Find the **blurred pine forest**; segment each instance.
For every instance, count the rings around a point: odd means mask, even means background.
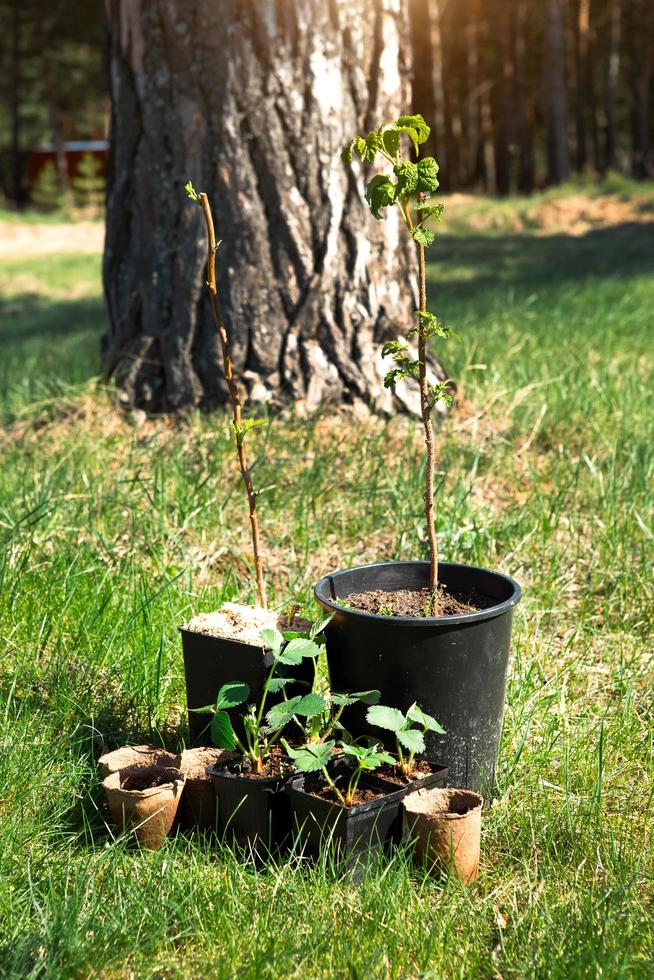
[[[652,99],[654,83],[654,0],[398,0],[401,13],[408,21],[413,53],[413,111],[420,111],[433,124],[431,150],[440,162],[443,190],[481,190],[502,195],[564,181],[572,175],[596,176],[614,170],[639,178],[652,177]],[[24,160],[27,150],[36,146],[105,135],[108,115],[102,57],[102,5],[64,0],[0,0],[0,185],[6,198],[21,205],[27,196]]]

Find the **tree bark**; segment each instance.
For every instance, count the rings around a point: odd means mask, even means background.
[[[527,73],[529,42],[529,24],[526,0],[516,0],[514,49],[515,53],[515,100],[518,164],[517,169],[517,187],[520,192],[531,193],[534,187],[533,115]]]
[[[567,139],[567,111],[565,69],[565,44],[561,12],[560,0],[547,0],[547,23],[545,39],[543,82],[547,151],[548,183],[558,183],[565,180],[569,175],[569,155]]]
[[[634,65],[633,76],[633,159],[632,168],[634,176],[641,179],[650,178],[653,173],[651,134],[651,113],[652,83],[654,71],[654,6],[650,0],[640,0],[632,10],[632,57]]]
[[[433,34],[432,27],[431,6],[428,0],[409,0],[409,8],[413,61],[412,84],[412,112],[421,113],[433,128],[436,117],[436,107]],[[429,139],[423,149],[424,154],[437,156],[436,131],[432,128]]]
[[[383,385],[382,341],[407,331],[417,303],[414,251],[392,208],[384,221],[372,221],[363,197],[365,173],[354,175],[341,164],[340,151],[349,137],[398,114],[410,104],[407,0],[189,0],[183,5],[144,0],[106,0],[108,62],[112,100],[104,277],[108,316],[104,353],[107,371],[116,375],[122,403],[155,412],[211,405],[226,399],[217,340],[203,286],[205,252],[201,214],[187,202],[182,186],[189,179],[211,199],[220,246],[217,273],[235,371],[256,401],[289,397],[311,409],[323,401],[365,401],[382,410],[390,409],[392,395]],[[399,390],[397,396],[411,411],[419,411],[419,393],[416,387]]]
[[[588,67],[590,16],[590,0],[577,0],[574,12],[575,87],[576,166],[578,172],[583,172],[587,168],[588,158],[586,116],[586,108],[589,91],[589,71]]]
[[[482,131],[480,50],[479,40],[481,25],[481,17],[480,0],[467,0],[465,5],[466,21],[465,31],[466,45],[465,72],[465,139],[467,148],[466,159],[466,185],[476,187],[483,184],[485,180],[484,149]]]
[[[610,0],[608,15],[609,21],[608,59],[606,89],[606,125],[605,162],[607,170],[614,169],[617,165],[617,97],[620,67],[621,19],[621,0]]]
[[[23,206],[24,198],[21,153],[21,101],[22,83],[21,60],[22,53],[21,38],[22,23],[21,18],[22,5],[20,0],[13,0],[12,7],[11,30],[11,136],[10,159],[10,175],[12,199],[17,207]]]
[[[509,6],[505,0],[494,0],[493,12],[493,81],[492,108],[496,185],[497,193],[504,196],[511,192],[511,136],[512,123],[511,100],[514,78],[514,63],[511,48],[511,26]]]

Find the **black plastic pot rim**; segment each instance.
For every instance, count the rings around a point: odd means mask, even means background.
[[[297,771],[295,770],[280,776],[260,777],[235,773],[231,773],[225,770],[208,766],[205,771],[212,778],[216,778],[245,783],[250,786],[265,786],[284,783],[293,778],[297,778]]]
[[[365,781],[365,787],[381,791],[384,794],[377,798],[355,806],[347,807],[336,800],[316,796],[298,785],[293,784],[304,782],[304,778],[296,773],[286,788],[287,792],[299,794],[314,799],[320,804],[325,804],[332,808],[349,816],[353,816],[380,808],[386,804],[396,802],[404,797],[404,790],[400,789],[389,792],[379,785],[375,785],[371,782]]]
[[[236,643],[242,646],[266,652],[268,649],[262,644],[254,644],[243,641],[234,637],[227,637],[219,636],[209,633],[203,633],[199,631],[189,629],[185,623],[176,627],[181,634],[188,634],[192,636],[200,636],[207,637],[218,642],[222,642]]]
[[[343,607],[334,598],[333,580],[339,576],[357,570],[382,568],[386,565],[403,565],[403,561],[372,563],[327,574],[321,578],[314,588],[314,595],[321,606],[344,615],[388,623],[398,623],[423,627],[427,624],[449,625],[470,624],[487,620],[503,614],[517,605],[521,597],[521,589],[517,582],[504,574],[480,567],[458,563],[439,562],[439,568],[452,567],[464,568],[474,572],[490,573],[505,581],[513,591],[507,600],[490,607],[468,613],[430,617],[388,616]],[[405,564],[418,564],[413,561]],[[422,562],[426,567],[429,562]],[[327,593],[331,593],[332,598],[328,597]]]

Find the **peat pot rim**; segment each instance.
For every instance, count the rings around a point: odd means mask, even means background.
[[[168,794],[172,792],[175,797],[182,791],[186,782],[186,776],[178,769],[179,775],[167,781],[156,786],[149,786],[142,789],[126,789],[121,784],[121,780],[127,770],[146,770],[153,767],[136,765],[112,772],[102,780],[102,787],[117,796],[123,796],[130,800],[144,799],[162,794]]]
[[[363,620],[371,620],[391,624],[398,623],[419,628],[431,625],[444,626],[467,625],[495,618],[513,609],[519,603],[522,593],[519,584],[507,575],[477,566],[461,563],[439,562],[439,572],[446,571],[466,570],[474,575],[490,576],[507,589],[507,598],[493,606],[468,613],[428,617],[388,616],[343,607],[336,600],[335,583],[341,578],[349,575],[353,572],[374,571],[392,566],[409,568],[419,566],[426,570],[430,567],[428,561],[392,561],[366,564],[328,574],[319,580],[314,589],[315,598],[322,608],[339,614],[345,617]]]
[[[417,816],[423,815],[443,821],[453,822],[467,820],[474,814],[481,813],[484,803],[484,797],[476,791],[460,787],[437,787],[412,794],[403,801],[408,815]],[[468,803],[467,808],[461,812],[449,808],[458,801]]]

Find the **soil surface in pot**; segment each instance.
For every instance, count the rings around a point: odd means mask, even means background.
[[[307,631],[311,625],[309,621],[295,615],[290,623],[287,614],[279,614],[272,610],[232,603],[224,603],[218,611],[199,614],[184,625],[185,629],[202,634],[234,640],[253,645],[261,645],[260,634],[263,629],[276,629],[280,631],[295,630],[302,632]]]
[[[414,767],[411,775],[407,778],[397,766],[384,765],[375,770],[373,775],[398,784],[399,785],[406,785],[432,774],[432,768],[426,760],[420,760],[414,763]]]
[[[120,788],[129,791],[140,791],[172,783],[180,779],[180,770],[172,767],[164,767],[156,766],[133,767],[122,772],[120,778]]]
[[[455,615],[472,612],[492,606],[494,601],[480,595],[466,595],[458,593],[451,593],[441,586],[436,592],[436,603],[434,611],[430,611],[431,603],[431,593],[429,589],[413,590],[406,589],[394,591],[377,590],[350,594],[342,602],[355,610],[378,615],[424,618],[435,616]]]
[[[347,808],[355,807],[379,798],[387,794],[386,790],[366,788],[357,788],[354,794],[352,802],[347,804]],[[343,805],[336,795],[331,787],[327,784],[322,784],[305,790],[310,795]]]
[[[263,770],[259,773],[252,771],[250,758],[239,756],[228,761],[224,764],[216,767],[218,771],[254,779],[265,779],[286,776],[295,769],[292,762],[284,753],[280,747],[275,746],[271,751],[264,765]]]

